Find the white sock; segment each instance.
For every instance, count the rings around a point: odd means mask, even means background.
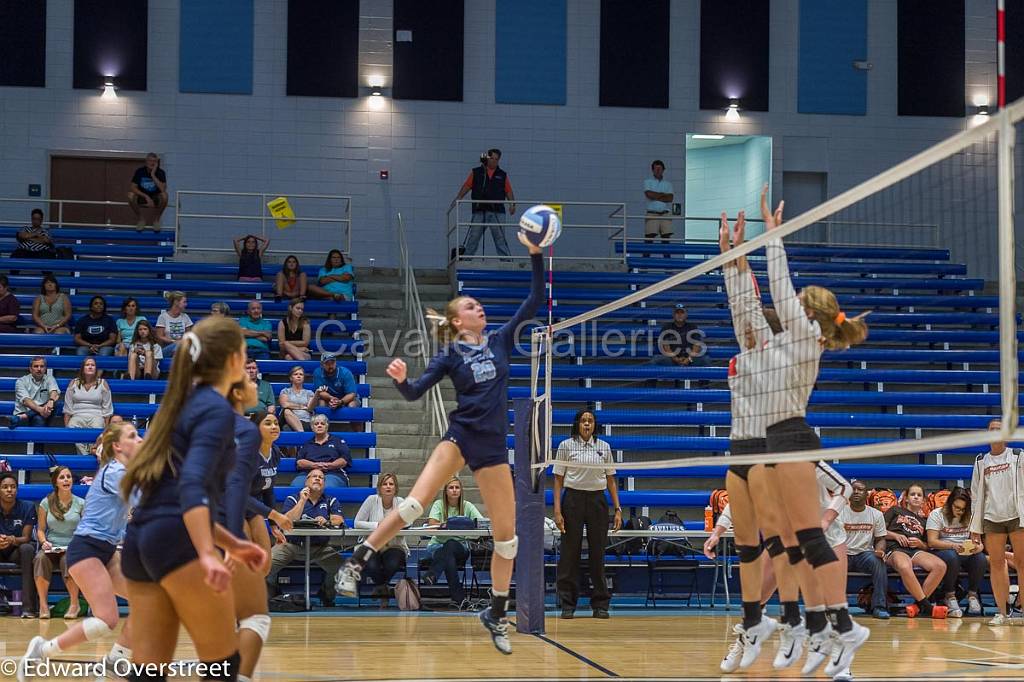
[[[238,682],[252,682],[252,678],[239,674],[236,678]]]
[[[502,591],[496,590],[491,588],[492,595],[502,597],[507,597],[510,593],[509,589]]]
[[[42,650],[42,655],[47,658],[49,658],[55,655],[63,652],[58,643],[56,638],[45,641]]]

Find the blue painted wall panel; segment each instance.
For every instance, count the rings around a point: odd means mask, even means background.
[[[179,87],[181,92],[239,94],[252,94],[254,9],[252,0],[219,0],[213,3],[206,0],[181,0],[181,12]]]
[[[864,115],[867,109],[867,71],[855,69],[852,62],[867,59],[867,0],[800,0],[798,78],[798,111],[802,113]]]
[[[537,104],[566,104],[566,59],[567,17],[566,0],[497,0],[496,9],[495,100],[500,103]]]

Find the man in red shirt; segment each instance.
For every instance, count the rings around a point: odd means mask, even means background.
[[[471,197],[474,201],[472,209],[472,220],[462,247],[463,255],[474,255],[483,236],[485,225],[489,225],[493,241],[499,255],[506,257],[510,255],[509,248],[503,231],[506,200],[508,204],[508,213],[511,217],[515,212],[514,196],[507,173],[498,165],[501,155],[500,149],[489,149],[481,158],[481,165],[471,170],[449,210],[468,193],[472,192]]]

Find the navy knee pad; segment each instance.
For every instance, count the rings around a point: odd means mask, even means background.
[[[219,661],[211,662],[207,662],[207,665],[216,666],[216,668],[207,672],[202,679],[205,680],[217,680],[229,682],[236,682],[240,664],[240,653],[236,651],[229,657]]]
[[[785,548],[779,536],[772,536],[764,540],[764,544],[770,557],[774,558],[785,552]]]
[[[751,563],[757,560],[761,555],[764,549],[763,543],[756,546],[736,545],[736,549],[737,555],[741,563]]]
[[[834,551],[828,543],[823,530],[819,527],[800,530],[796,532],[797,539],[804,556],[810,565],[815,569],[838,560]]]
[[[803,553],[798,545],[795,547],[785,547],[785,551],[788,556],[790,565],[795,565],[804,559]]]

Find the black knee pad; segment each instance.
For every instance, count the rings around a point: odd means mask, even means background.
[[[820,527],[800,530],[796,532],[797,539],[804,557],[814,569],[839,560],[834,551],[828,543],[823,531]]]
[[[220,661],[210,662],[205,662],[211,666],[215,666],[204,675],[202,680],[217,680],[229,682],[236,682],[240,664],[240,654],[237,650],[229,657]]]
[[[804,559],[803,553],[798,545],[795,547],[784,547],[785,551],[788,556],[790,565],[795,565]]]
[[[763,543],[756,546],[736,545],[736,549],[737,555],[741,563],[751,563],[757,560],[761,555],[764,549]]]
[[[784,546],[779,536],[772,536],[764,540],[764,544],[770,557],[774,558],[782,554],[786,551]]]

